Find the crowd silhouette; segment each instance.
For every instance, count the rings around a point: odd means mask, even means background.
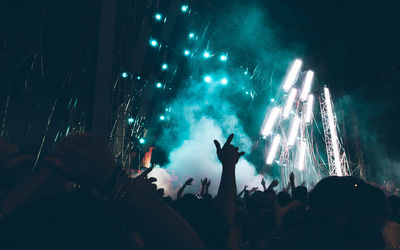
[[[181,187],[176,197],[164,196],[164,191],[156,186],[156,178],[147,176],[153,169],[148,168],[135,178],[131,178],[124,170],[116,166],[112,153],[104,142],[88,134],[74,134],[62,140],[51,155],[44,157],[37,162],[34,156],[21,153],[16,147],[0,137],[0,249],[217,249],[270,249],[274,250],[295,249],[349,249],[400,249],[400,198],[395,194],[387,194],[380,188],[355,177],[327,177],[318,182],[311,191],[303,185],[296,186],[295,176],[291,173],[289,177],[290,183],[288,190],[276,191],[279,181],[275,180],[268,184],[263,179],[261,183],[263,190],[246,186],[238,193],[236,184],[235,167],[243,152],[231,144],[234,134],[230,135],[224,144],[214,140],[217,156],[221,163],[222,173],[220,183],[212,183],[206,178],[201,180],[201,190],[197,194],[185,193],[185,188],[193,183],[193,178],[188,179]],[[214,198],[209,192],[210,185],[218,185],[218,193]]]

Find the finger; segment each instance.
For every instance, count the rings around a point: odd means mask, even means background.
[[[149,173],[153,170],[154,166],[150,167],[143,171],[142,174],[141,174],[136,178],[146,178]]]
[[[246,152],[239,152],[239,156],[243,156],[245,153]]]
[[[148,180],[150,183],[155,182],[158,180],[154,177],[149,178]]]
[[[228,145],[232,143],[231,142],[234,136],[233,132],[228,138],[224,145]]]
[[[218,153],[221,149],[220,143],[216,140],[214,140],[214,143],[216,147]]]
[[[235,151],[238,152],[239,150],[239,148],[238,147],[234,147]]]

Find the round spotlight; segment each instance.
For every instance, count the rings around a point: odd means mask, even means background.
[[[228,79],[227,78],[223,78],[220,80],[221,84],[226,85],[228,83]]]
[[[204,51],[203,56],[205,58],[209,58],[211,56],[210,52],[206,51]]]
[[[220,58],[221,61],[227,61],[227,56],[225,55],[221,55]]]
[[[155,14],[155,18],[158,22],[159,21],[162,19],[162,15],[160,13],[156,13],[158,14]]]
[[[189,5],[182,5],[181,8],[182,13],[183,12],[187,12],[189,7],[187,6]]]
[[[247,75],[248,73],[248,71],[245,71],[244,74]]]
[[[127,72],[124,72],[120,75],[124,78],[127,78],[128,77],[128,73]]]
[[[142,78],[139,76],[137,76],[136,79],[139,80]]]
[[[132,124],[134,121],[135,120],[131,117],[129,117],[127,121],[128,121],[128,124]]]
[[[192,31],[191,33],[188,34],[190,35],[188,35],[190,39],[192,39],[196,36],[195,35]]]
[[[162,88],[163,84],[162,86],[162,83],[158,82],[156,85],[157,88]]]
[[[211,83],[212,82],[212,78],[210,76],[206,76],[205,75],[204,80],[206,83]]]
[[[167,70],[168,69],[168,65],[165,63],[163,64],[162,65],[162,70]]]
[[[272,97],[270,101],[272,102],[275,102],[275,99],[273,98]]]
[[[158,44],[157,40],[153,39],[150,40],[150,44],[152,47],[156,47]]]
[[[140,144],[144,144],[145,143],[145,139],[144,138],[140,138],[139,141]]]
[[[190,55],[190,51],[189,50],[185,50],[184,53],[185,56],[189,56]]]
[[[162,121],[165,120],[165,116],[163,115],[162,115],[158,118]]]

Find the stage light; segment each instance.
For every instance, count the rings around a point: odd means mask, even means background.
[[[209,58],[211,55],[209,51],[204,51],[203,54],[204,59],[205,58]]]
[[[273,162],[276,156],[277,151],[280,144],[281,137],[279,136],[281,135],[275,135],[267,157],[266,163],[269,165],[271,165]]]
[[[211,83],[212,82],[212,78],[211,77],[207,75],[207,76],[204,77],[204,81],[207,83]]]
[[[158,41],[154,39],[152,39],[150,40],[150,44],[152,47],[156,47],[158,45]]]
[[[130,117],[127,119],[129,125],[130,125],[134,122],[134,118]]]
[[[301,171],[304,170],[304,164],[305,160],[306,148],[307,144],[304,140],[300,142],[300,148],[299,153],[298,164],[297,169]]]
[[[163,64],[162,65],[162,70],[167,70],[168,69],[168,65],[165,63]]]
[[[337,176],[343,176],[343,173],[341,168],[340,157],[338,141],[336,128],[334,118],[333,111],[330,94],[328,87],[324,87],[324,91],[326,107],[327,108],[328,120],[329,128],[331,136],[331,141],[333,149],[334,157],[335,171]]]
[[[145,139],[144,138],[140,138],[139,141],[140,144],[144,144],[145,143]]]
[[[189,56],[190,55],[190,51],[189,50],[185,50],[184,53],[185,56]]]
[[[137,76],[136,79],[139,80],[142,78],[139,76]]]
[[[226,85],[228,83],[228,79],[226,78],[222,78],[220,81],[221,84]]]
[[[189,5],[182,5],[181,8],[182,13],[183,12],[187,12],[189,7],[187,6]]]
[[[162,19],[162,15],[160,13],[156,13],[158,14],[155,14],[155,18],[158,22],[159,21]]]
[[[284,83],[283,86],[284,91],[289,91],[289,90],[295,82],[296,81],[301,68],[302,62],[301,60],[297,59],[296,59],[293,64],[288,74],[287,75]]]
[[[288,118],[290,112],[292,108],[294,100],[295,100],[297,94],[297,90],[296,88],[292,88],[288,96],[286,104],[283,111],[283,117],[284,119]]]
[[[313,109],[314,96],[313,95],[309,95],[308,97],[306,111],[305,117],[305,121],[306,123],[310,123],[311,122],[311,118]]]
[[[244,74],[247,75],[248,73],[248,71],[245,71]]]
[[[162,88],[162,86],[163,86],[161,82],[158,82],[156,85],[157,88]]]
[[[221,61],[227,61],[227,56],[225,55],[221,55],[220,58]]]
[[[127,78],[128,77],[128,73],[126,72],[124,72],[121,74],[122,78]]]
[[[281,110],[280,107],[274,107],[268,116],[266,116],[266,121],[265,119],[264,124],[261,133],[262,136],[267,136],[272,133],[273,126],[274,126],[279,116]]]
[[[291,126],[287,142],[288,146],[293,146],[295,143],[300,124],[300,119],[297,115],[293,120]]]
[[[165,116],[163,115],[162,115],[158,118],[162,121],[165,120]]]
[[[190,39],[192,39],[196,36],[195,35],[192,31],[191,33],[188,34],[190,35],[188,35]]]
[[[247,95],[250,93],[247,91],[244,93]]]
[[[305,101],[306,100],[311,89],[312,84],[314,75],[314,72],[309,70],[310,71],[307,71],[305,79],[303,84],[303,88],[301,94],[301,100]]]
[[[271,102],[275,102],[275,99],[273,98],[270,99]]]

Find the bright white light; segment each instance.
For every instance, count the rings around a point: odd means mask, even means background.
[[[163,86],[162,83],[158,82],[156,85],[157,88],[161,88]]]
[[[220,81],[221,84],[226,85],[228,83],[228,79],[226,78],[222,78]]]
[[[168,69],[168,66],[165,62],[162,66],[163,71],[164,70]]]
[[[191,32],[192,33],[188,33],[190,34],[188,35],[190,39],[194,38],[195,34]]]
[[[271,102],[275,102],[275,99],[273,98],[270,99]]]
[[[273,140],[270,150],[267,157],[266,163],[269,165],[271,165],[273,162],[275,158],[278,148],[279,147],[281,138],[280,135],[276,135]]]
[[[247,75],[248,73],[248,71],[245,71],[244,74]]]
[[[190,56],[190,51],[189,50],[185,50],[184,53],[184,55],[188,56],[189,54]]]
[[[300,124],[300,119],[297,115],[293,120],[291,126],[287,142],[288,146],[293,146],[295,143]]]
[[[314,75],[314,72],[309,70],[310,71],[307,71],[303,86],[303,88],[301,94],[301,100],[305,101],[306,100],[311,89],[312,84]]]
[[[127,78],[128,77],[128,73],[124,72],[120,75],[124,78]]]
[[[263,136],[267,136],[272,133],[273,126],[274,126],[279,115],[281,110],[280,107],[274,107],[269,115],[270,116],[266,116],[267,121],[264,121],[264,125],[262,129],[261,135]]]
[[[300,142],[300,146],[298,162],[298,167],[297,165],[298,170],[302,171],[304,168],[305,156],[306,152],[306,148],[307,144],[304,140]]]
[[[204,80],[206,83],[211,83],[212,82],[212,78],[210,76],[206,76],[205,75]]]
[[[283,118],[286,119],[288,117],[293,105],[293,103],[296,97],[297,93],[297,89],[296,88],[292,88],[288,96],[286,104],[283,111]]]
[[[342,170],[341,168],[340,157],[338,141],[336,128],[334,120],[333,110],[331,100],[329,89],[326,87],[324,87],[324,92],[326,105],[328,116],[328,120],[329,128],[331,136],[331,140],[333,149],[334,157],[335,171],[337,176],[343,176]]]
[[[160,118],[161,121],[165,120],[165,116],[163,115],[161,115]]]
[[[205,50],[203,54],[204,58],[209,58],[211,56],[210,53],[211,52],[206,51]]]
[[[150,40],[150,44],[152,47],[156,47],[158,44],[157,40],[153,39]]]
[[[306,110],[305,117],[305,121],[306,123],[310,123],[311,122],[311,118],[313,111],[313,107],[314,97],[313,95],[309,95],[308,97]]]
[[[183,12],[187,12],[188,8],[188,5],[182,5],[181,8],[182,13]]]
[[[132,124],[134,122],[134,118],[130,117],[129,119],[128,117],[128,124]]]
[[[225,55],[221,55],[220,58],[221,61],[227,61],[227,56]]]
[[[162,19],[162,15],[159,13],[158,12],[155,16],[155,18],[158,22],[159,21]]]
[[[289,91],[289,90],[295,82],[296,81],[301,68],[302,62],[301,60],[297,59],[296,59],[287,75],[284,83],[283,88],[285,91]]]
[[[139,80],[142,78],[139,76],[137,76],[136,79]]]

